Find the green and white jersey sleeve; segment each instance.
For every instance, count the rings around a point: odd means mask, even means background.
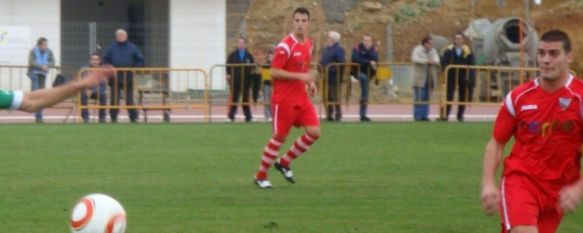
[[[19,109],[22,103],[24,94],[23,91],[11,91],[1,90],[0,88],[0,109],[7,109],[14,110]]]

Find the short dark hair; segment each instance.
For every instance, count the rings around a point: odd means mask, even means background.
[[[247,41],[246,37],[242,36],[241,36],[236,40],[243,40],[244,42],[248,42]]]
[[[44,43],[48,42],[48,40],[44,37],[40,37],[37,41],[37,46],[39,46],[43,44]]]
[[[566,53],[572,52],[572,48],[571,41],[568,35],[564,31],[560,30],[552,30],[545,32],[541,37],[540,42],[563,42],[563,48]]]
[[[428,36],[424,37],[421,41],[421,45],[423,45],[430,42],[432,40],[430,36]]]
[[[458,32],[454,34],[454,38],[459,35],[460,36],[463,38],[465,38],[465,36],[462,32]]]
[[[308,9],[304,7],[299,7],[297,8],[293,11],[292,18],[297,14],[304,14],[308,16],[308,19],[310,19],[310,13]]]

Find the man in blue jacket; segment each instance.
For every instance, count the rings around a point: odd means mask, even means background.
[[[359,74],[355,74],[360,83],[361,88],[360,111],[360,122],[367,122],[371,121],[367,116],[368,95],[369,86],[368,84],[370,79],[373,79],[376,73],[376,66],[379,59],[378,52],[373,44],[372,37],[369,35],[364,35],[362,38],[362,42],[355,47],[352,52],[352,63],[358,63],[360,67]]]
[[[116,32],[116,41],[110,46],[105,55],[103,60],[104,64],[110,64],[119,68],[144,67],[144,58],[139,48],[134,44],[128,41],[128,36],[126,31],[119,28]],[[122,93],[125,93],[126,106],[134,106],[133,94],[134,90],[133,73],[129,72],[117,71],[117,79],[110,80],[109,84],[111,88],[111,106],[119,106],[119,104]],[[135,109],[128,109],[129,117],[131,122],[137,122],[138,116],[138,111]],[[116,123],[118,119],[119,108],[112,108],[110,111],[111,122]]]
[[[327,94],[326,109],[327,121],[340,121],[342,117],[340,98],[342,77],[342,66],[334,65],[327,70]],[[322,54],[321,63],[322,67],[325,69],[328,64],[335,63],[345,63],[345,52],[339,42],[342,36],[337,32],[331,30],[328,34],[327,45],[324,49]]]
[[[27,75],[29,76],[31,83],[31,91],[39,89],[45,89],[46,79],[49,69],[55,65],[55,59],[52,51],[48,47],[48,41],[45,37],[38,38],[37,45],[29,52],[28,62],[29,66]],[[37,123],[43,123],[43,117],[42,110],[37,111],[39,112],[35,112],[35,118]]]

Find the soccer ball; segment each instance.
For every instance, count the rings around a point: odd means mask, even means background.
[[[70,221],[71,233],[124,233],[126,229],[126,214],[124,209],[118,201],[104,194],[90,194],[80,199],[73,209]]]

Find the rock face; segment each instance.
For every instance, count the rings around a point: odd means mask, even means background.
[[[523,1],[506,1],[505,7],[499,7],[495,1],[477,1],[475,10],[470,9],[472,0],[282,0],[278,1],[268,0],[252,0],[246,15],[247,32],[250,50],[262,49],[272,47],[285,35],[291,31],[291,23],[290,14],[296,6],[306,6],[312,13],[311,35],[318,47],[314,59],[318,59],[319,51],[326,41],[326,31],[333,30],[342,33],[342,44],[347,51],[346,56],[350,58],[350,51],[360,40],[362,34],[371,34],[381,54],[381,59],[387,57],[387,26],[392,25],[393,56],[394,61],[409,62],[412,48],[417,45],[422,37],[431,34],[442,35],[449,39],[454,34],[465,30],[472,19],[481,18],[487,18],[492,21],[509,16],[524,16]],[[583,57],[583,29],[578,22],[583,21],[583,0],[544,0],[541,5],[531,5],[530,10],[533,23],[539,34],[552,28],[561,28],[571,35],[575,56],[579,58]],[[572,67],[578,74],[583,75],[583,64],[576,58]],[[229,50],[233,48],[235,39],[230,34],[228,40]]]
[[[382,10],[383,7],[381,3],[377,2],[369,1],[364,1],[362,5],[365,10],[368,11],[378,11]]]
[[[505,7],[498,7],[496,0],[329,0],[228,0],[234,2],[243,1],[237,6],[228,7],[236,33],[228,33],[227,44],[229,53],[233,49],[243,21],[246,26],[244,34],[248,35],[248,47],[256,56],[257,60],[262,60],[264,51],[271,49],[286,35],[292,31],[291,11],[298,6],[304,6],[311,11],[311,21],[310,34],[316,46],[313,55],[313,62],[317,63],[326,42],[326,33],[330,30],[338,31],[342,36],[341,44],[346,52],[346,58],[349,62],[353,46],[359,43],[363,34],[371,35],[383,63],[388,56],[395,62],[410,62],[411,52],[425,35],[440,35],[444,37],[438,41],[448,41],[455,33],[465,31],[473,19],[486,18],[492,21],[509,16],[524,17],[527,12],[522,6],[523,1],[506,1]],[[530,5],[532,22],[539,35],[547,30],[559,28],[566,31],[571,37],[576,58],[571,68],[583,77],[583,53],[583,29],[578,22],[583,22],[583,0],[544,0],[540,6]],[[380,85],[372,85],[370,92],[371,102],[382,102],[387,100],[385,93],[389,90]],[[353,85],[351,103],[358,103],[358,85]],[[411,86],[399,86],[401,99]],[[392,47],[388,44],[388,37],[392,38]],[[476,2],[475,9],[471,9],[472,1]],[[247,2],[249,5],[248,10],[244,11]],[[392,56],[386,55],[392,50]]]
[[[330,22],[343,23],[345,20],[346,16],[346,12],[347,12],[359,1],[357,0],[321,0],[321,2],[327,21]]]

